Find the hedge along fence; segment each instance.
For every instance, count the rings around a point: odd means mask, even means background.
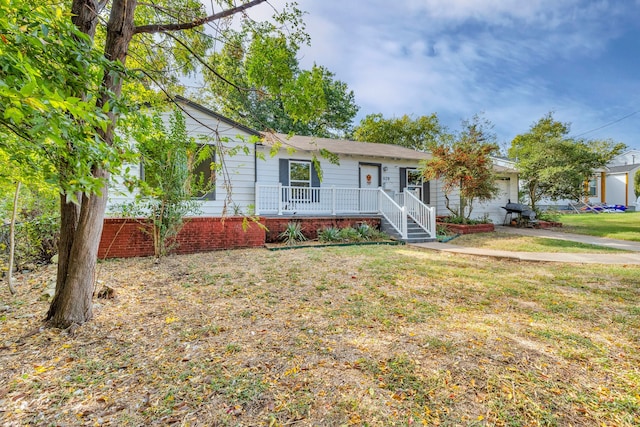
[[[244,218],[240,217],[221,218],[217,217],[203,217],[187,218],[182,229],[176,238],[173,254],[184,254],[222,250],[259,247],[279,241],[278,236],[286,227],[289,222],[296,221],[301,223],[303,233],[309,239],[316,239],[318,230],[328,227],[344,228],[357,226],[366,223],[375,228],[379,228],[381,220],[377,217],[298,217],[283,216],[282,217],[259,218],[260,225],[248,220],[248,228],[243,229]],[[107,218],[104,223],[98,255],[99,259],[154,256],[152,236],[144,229],[151,227],[142,219],[120,218]]]

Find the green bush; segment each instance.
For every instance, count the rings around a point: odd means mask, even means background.
[[[342,241],[349,242],[357,242],[362,240],[361,236],[357,230],[352,227],[348,227],[341,229],[339,232],[339,237]]]
[[[284,231],[279,234],[279,238],[288,245],[291,246],[299,242],[305,241],[307,240],[302,231],[300,223],[296,222],[289,222],[286,227]]]
[[[59,208],[58,199],[54,193],[30,190],[26,188],[20,193],[19,206],[15,229],[15,251],[14,264],[18,270],[27,264],[39,264],[48,263],[53,255],[58,252],[59,230]],[[10,233],[10,227],[8,221],[11,215],[13,200],[6,194],[0,206],[2,217],[7,219],[7,223],[0,225],[0,257],[2,265],[8,264]]]
[[[318,231],[318,240],[322,242],[336,242],[340,240],[339,229],[335,227],[328,227]]]
[[[463,217],[457,216],[448,216],[439,219],[439,222],[449,224],[465,224],[469,225],[484,224],[491,223],[491,220],[486,216],[482,218],[476,219],[467,219]]]

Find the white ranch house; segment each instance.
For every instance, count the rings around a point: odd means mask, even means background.
[[[293,217],[366,215],[377,216],[401,238],[409,240],[412,229],[424,239],[435,239],[435,215],[448,215],[439,181],[423,182],[418,171],[420,161],[429,158],[430,154],[392,145],[277,134],[260,134],[187,99],[177,98],[185,114],[188,133],[197,139],[202,135],[223,140],[222,145],[228,149],[244,147],[232,156],[224,156],[228,185],[218,181],[215,190],[203,197],[200,215],[208,217],[253,213],[262,216],[289,216]],[[503,221],[505,212],[502,208],[509,199],[517,200],[518,185],[516,172],[509,161],[495,159],[500,195],[492,202],[476,205],[472,218],[487,217],[497,224]],[[112,186],[110,201],[111,207],[133,198],[116,179]],[[340,164],[335,164],[318,154],[325,149],[338,157]],[[322,181],[312,161],[314,153],[320,163]],[[130,165],[130,174],[140,174],[139,165]],[[261,137],[260,143],[249,142],[251,138]],[[207,173],[207,164],[201,170]],[[112,208],[112,215],[118,211]]]

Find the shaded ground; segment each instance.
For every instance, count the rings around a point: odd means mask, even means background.
[[[19,297],[10,300],[5,289],[0,304],[0,425],[379,425],[640,425],[640,269],[635,267],[575,266],[504,261],[435,253],[404,246],[367,246],[363,247],[313,248],[272,252],[265,250],[230,251],[168,258],[160,266],[147,259],[116,260],[100,264],[98,279],[116,290],[115,299],[96,300],[95,319],[71,336],[63,331],[37,329],[49,303],[41,295],[54,276],[52,267],[19,277]]]

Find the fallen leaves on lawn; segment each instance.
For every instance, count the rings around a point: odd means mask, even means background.
[[[0,328],[0,425],[242,425],[246,426],[329,425],[631,425],[639,423],[639,325],[637,272],[594,267],[588,269],[495,261],[490,264],[479,258],[443,255],[405,247],[371,246],[280,251],[244,250],[165,258],[160,265],[149,259],[116,260],[100,263],[97,276],[112,297],[95,300],[94,319],[70,335],[64,331],[41,328],[49,298],[41,298],[56,274],[52,266],[17,278],[19,294],[14,298],[3,295]]]

